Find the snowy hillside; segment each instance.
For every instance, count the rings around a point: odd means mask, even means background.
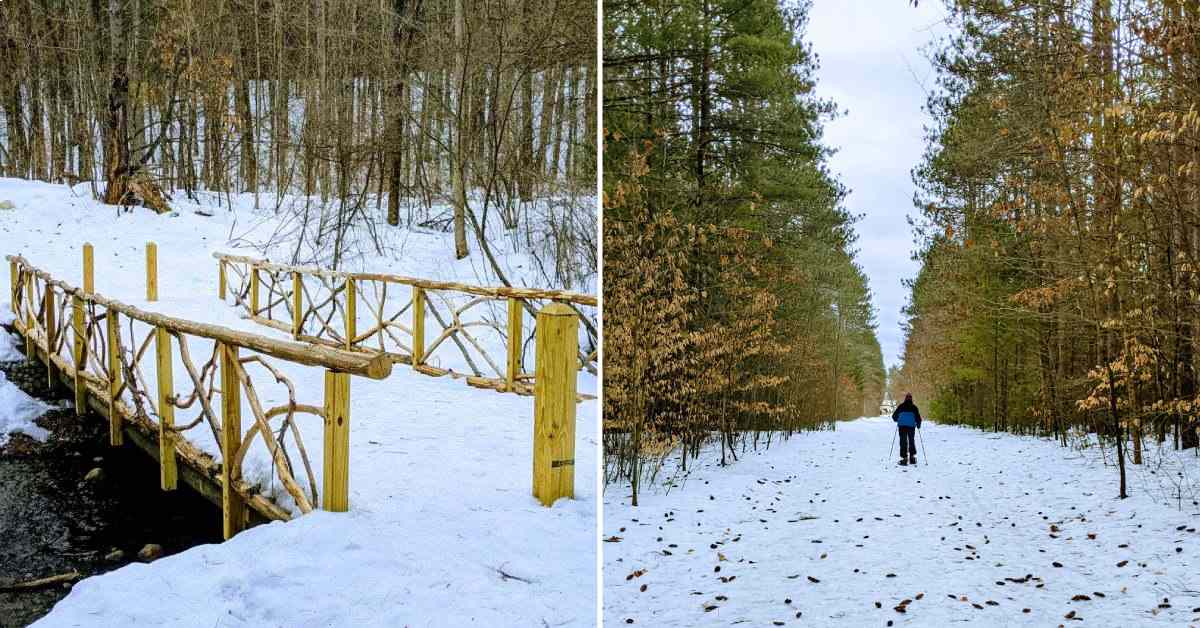
[[[543,509],[530,494],[533,399],[471,388],[449,378],[430,378],[398,364],[390,378],[378,382],[354,377],[351,387],[350,513],[315,512],[287,523],[252,528],[224,544],[198,547],[147,565],[133,565],[79,583],[40,625],[316,626],[593,625],[595,618],[595,534],[596,402],[577,406],[576,499]],[[10,201],[16,209],[0,212],[0,252],[25,256],[31,263],[74,285],[81,285],[81,244],[94,245],[96,292],[144,309],[281,338],[286,334],[239,319],[236,309],[217,300],[217,267],[211,253],[221,251],[289,261],[300,237],[269,209],[252,210],[252,199],[233,197],[234,208],[175,203],[176,213],[159,217],[141,208],[127,214],[94,202],[86,190],[0,178],[0,201]],[[436,231],[387,228],[348,255],[344,267],[479,284],[495,284],[478,251],[455,263],[450,235]],[[513,283],[544,281],[529,246],[498,244],[498,259]],[[143,245],[152,240],[158,244],[159,302],[145,303]],[[289,365],[283,370],[310,401],[320,400],[320,369]],[[319,420],[301,424],[315,460],[320,460]],[[262,455],[251,451],[246,474],[255,479],[270,477]],[[596,394],[596,378],[583,372],[579,392]],[[211,453],[214,446],[199,429],[187,435]],[[586,281],[574,290],[594,290]]]
[[[630,507],[622,487],[608,487],[604,526],[605,625],[687,626],[772,625],[865,626],[1054,626],[1078,620],[1101,626],[1179,626],[1200,621],[1200,507],[1186,499],[1178,510],[1157,499],[1148,467],[1137,470],[1143,487],[1126,500],[1116,500],[1115,470],[1102,468],[1100,455],[1094,448],[1075,453],[1049,441],[925,423],[921,434],[927,451],[916,467],[898,467],[886,453],[895,428],[888,417],[839,423],[836,431],[801,434],[723,469],[706,463],[672,486],[642,491],[640,508]],[[1191,456],[1190,473],[1200,468]]]

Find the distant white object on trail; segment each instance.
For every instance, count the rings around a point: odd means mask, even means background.
[[[880,406],[880,415],[890,415],[894,412],[896,405],[889,392],[885,391],[883,400]]]
[[[0,200],[0,210],[11,210],[15,209],[15,205],[10,201]]]

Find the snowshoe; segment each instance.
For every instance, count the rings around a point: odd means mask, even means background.
[[[900,466],[907,466],[908,464],[907,460],[903,459],[901,459],[899,463]]]

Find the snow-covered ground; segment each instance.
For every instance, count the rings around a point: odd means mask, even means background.
[[[353,377],[351,389],[350,513],[315,512],[288,523],[254,527],[224,544],[200,547],[145,565],[133,565],[80,582],[40,625],[316,626],[593,625],[595,620],[597,406],[593,400],[577,406],[576,499],[543,509],[531,495],[533,398],[479,390],[448,378],[430,378],[399,364],[383,382]],[[0,200],[13,202],[15,210],[0,212],[0,254],[23,254],[31,263],[74,285],[81,285],[81,246],[86,240],[94,245],[96,292],[144,309],[278,337],[286,335],[238,318],[236,309],[218,301],[215,251],[262,255],[239,245],[289,231],[269,210],[252,211],[250,198],[234,199],[235,212],[175,202],[176,214],[158,217],[142,209],[125,214],[92,201],[85,189],[0,178]],[[477,254],[455,263],[448,234],[386,228],[383,254],[352,260],[366,267],[433,279],[488,283]],[[287,364],[281,369],[297,386],[299,403],[321,403],[321,369]],[[144,242],[152,240],[158,244],[159,302],[144,302]],[[321,428],[317,417],[299,422],[320,484]],[[247,478],[269,478],[265,452],[252,450],[246,461]],[[529,260],[510,250],[501,258],[519,282]],[[186,436],[211,453],[217,450],[203,425]],[[203,363],[211,347],[195,339],[188,343],[194,359]],[[260,390],[265,406],[283,402],[281,387]],[[596,378],[582,373],[579,391],[596,394]],[[191,390],[185,370],[176,364],[177,390]],[[285,237],[276,246],[272,258],[284,261]],[[177,415],[177,425],[193,417],[188,412]],[[8,301],[7,272],[1,299]],[[154,372],[143,363],[149,382]]]
[[[926,423],[921,433],[929,456],[916,467],[899,467],[887,453],[895,430],[889,417],[839,423],[836,431],[801,434],[725,468],[705,462],[668,488],[663,481],[641,493],[639,508],[630,507],[627,487],[610,486],[605,496],[603,532],[605,626],[636,624],[652,626],[799,625],[833,626],[1072,625],[1127,626],[1200,624],[1200,506],[1185,500],[1181,509],[1164,504],[1152,491],[1135,491],[1128,500],[1117,500],[1116,470],[1104,465],[1096,449],[1073,451],[1050,441]],[[1137,469],[1130,486],[1156,484],[1136,479],[1149,470]]]
[[[48,432],[33,421],[51,408],[47,404],[30,396],[9,381],[4,373],[0,373],[0,446],[5,445],[13,433],[22,433],[37,440],[44,441],[48,436]],[[0,362],[5,362],[24,359],[24,355],[17,350],[14,336],[0,330]],[[11,322],[12,316],[10,311],[6,311],[0,318],[0,322]]]

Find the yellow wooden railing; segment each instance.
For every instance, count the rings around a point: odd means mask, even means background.
[[[247,525],[249,508],[265,519],[289,519],[289,513],[242,478],[242,462],[255,437],[262,437],[272,458],[275,475],[302,513],[316,508],[340,512],[348,509],[349,481],[350,375],[382,380],[389,375],[398,355],[357,346],[349,350],[301,333],[292,334],[304,342],[282,340],[142,310],[95,294],[93,248],[83,245],[84,288],[73,287],[36,268],[21,256],[9,256],[15,331],[25,338],[27,356],[45,362],[51,387],[61,382],[73,390],[77,409],[82,415],[89,406],[109,420],[111,445],[119,446],[128,434],[158,457],[162,490],[176,489],[181,461],[191,484],[222,505],[223,531],[227,539]],[[529,392],[534,395],[533,494],[546,505],[574,494],[576,373],[580,365],[578,307],[587,304],[586,294],[582,303],[551,302],[536,313],[536,376],[527,378],[510,368],[505,387],[532,378]],[[298,403],[296,386],[265,358],[324,368],[324,398],[320,406]],[[323,418],[323,487],[319,490],[294,416],[306,413]],[[253,374],[287,388],[287,403],[264,409],[254,383]],[[220,453],[220,463],[183,435],[205,423],[210,428]],[[147,248],[147,300],[157,299],[157,254],[152,242]],[[189,350],[188,337],[212,341],[212,355],[198,370]],[[176,391],[173,376],[176,349],[191,382],[191,391]],[[180,426],[175,420],[175,411],[200,404],[194,420]],[[157,380],[151,392],[141,365],[152,362]],[[504,294],[505,299],[546,299],[544,292]],[[247,431],[242,428],[243,396],[254,419]],[[308,480],[307,491],[295,477],[301,466]],[[226,261],[222,261],[221,290],[226,290]],[[218,496],[205,491],[205,483],[215,485]],[[483,387],[510,390],[490,382]],[[270,421],[283,417],[277,430]],[[429,282],[420,289],[438,289]],[[273,320],[256,315],[257,322]],[[147,353],[153,343],[153,360]]]
[[[218,486],[225,537],[229,538],[248,523],[247,506],[266,519],[288,520],[290,514],[242,478],[242,463],[251,444],[261,436],[273,460],[274,473],[302,513],[317,508],[344,512],[348,506],[349,376],[383,379],[391,372],[391,362],[380,357],[277,339],[150,312],[95,294],[92,247],[84,245],[84,288],[74,287],[38,269],[20,256],[9,256],[15,330],[24,337],[27,356],[45,362],[51,387],[64,384],[73,390],[77,411],[82,415],[90,407],[108,419],[111,445],[120,446],[127,435],[156,444],[162,490],[176,490],[181,462],[192,479]],[[267,358],[325,368],[326,394],[321,406],[297,403],[295,387]],[[325,424],[322,487],[318,489],[295,417],[298,413],[322,416]],[[263,407],[254,378],[287,387],[288,403],[268,408]],[[219,448],[221,463],[189,440],[185,433],[207,424]],[[191,357],[189,338],[212,341],[212,355],[199,369]],[[191,380],[191,390],[176,390],[173,377],[176,353]],[[195,420],[181,426],[175,419],[176,411],[197,407]],[[252,418],[248,431],[242,427],[242,396],[250,407]],[[152,362],[156,377],[153,388],[148,383],[142,367]],[[309,484],[303,488],[296,476],[302,466]],[[270,423],[283,422],[277,431]]]
[[[524,370],[526,344],[536,340],[543,313],[574,317],[583,323],[584,339],[576,344],[578,368],[597,373],[598,340],[595,326],[596,296],[565,291],[504,287],[485,287],[376,273],[357,273],[279,264],[253,258],[218,253],[219,297],[240,307],[249,319],[291,334],[296,339],[349,350],[383,354],[394,362],[407,364],[426,375],[462,378],[475,387],[533,395],[535,374]],[[456,359],[461,367],[444,365]],[[504,357],[499,358],[497,347],[503,347]]]

